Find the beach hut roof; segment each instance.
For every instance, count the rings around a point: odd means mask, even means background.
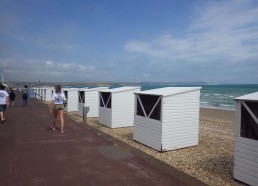
[[[102,89],[106,89],[104,88],[108,89],[110,87],[96,87],[92,88],[88,88],[90,89],[86,88],[79,88],[78,91],[83,91],[87,92],[101,90]]]
[[[44,88],[48,89],[55,89],[55,87],[51,86],[48,86]]]
[[[62,88],[63,91],[78,91],[78,88]]]
[[[245,95],[235,98],[233,99],[236,100],[244,100],[249,101],[247,100],[254,101],[254,100],[258,101],[258,92],[254,92],[256,93],[253,93]]]
[[[88,87],[80,87],[82,88],[77,88],[77,91],[84,91],[88,90]]]
[[[134,93],[137,94],[153,95],[159,95],[164,97],[167,96],[179,94],[201,89],[201,87],[165,87],[163,88],[154,89],[138,92]]]
[[[98,91],[101,92],[106,92],[115,93],[122,92],[130,90],[138,89],[141,87],[131,87],[127,86],[125,87],[121,87],[110,89]]]

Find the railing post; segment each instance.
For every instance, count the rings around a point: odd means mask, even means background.
[[[87,113],[89,112],[90,108],[88,107],[83,107],[83,122],[86,122],[87,124]]]

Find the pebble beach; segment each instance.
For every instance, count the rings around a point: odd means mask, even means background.
[[[234,142],[234,120],[235,116],[234,111],[230,111],[213,109],[207,109],[201,108],[200,111],[199,144],[197,146],[164,152],[159,152],[133,140],[133,127],[120,128],[114,129],[109,128],[98,123],[98,118],[87,118],[87,124],[128,144],[180,170],[196,178],[209,185],[244,185],[243,183],[239,182],[233,178],[233,164]],[[76,114],[76,112],[70,112],[69,114],[72,119],[79,123],[84,119]]]

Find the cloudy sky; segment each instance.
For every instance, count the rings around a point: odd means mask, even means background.
[[[258,83],[258,0],[252,0],[123,0],[1,0],[0,7],[0,69],[4,74],[6,80],[37,81],[48,81],[87,82],[106,81],[139,82],[143,81],[170,82],[184,82],[203,81],[211,83]]]

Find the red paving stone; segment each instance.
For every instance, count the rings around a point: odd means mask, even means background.
[[[57,131],[51,131],[47,130],[50,125],[52,116],[49,112],[48,107],[44,104],[37,100],[29,99],[27,108],[20,105],[21,94],[18,97],[14,107],[8,107],[7,120],[4,124],[0,124],[0,186],[86,186],[113,185],[111,186],[132,185],[196,185],[205,185],[205,184],[150,156],[130,146],[83,123],[77,123],[65,114],[65,133],[61,134]]]

